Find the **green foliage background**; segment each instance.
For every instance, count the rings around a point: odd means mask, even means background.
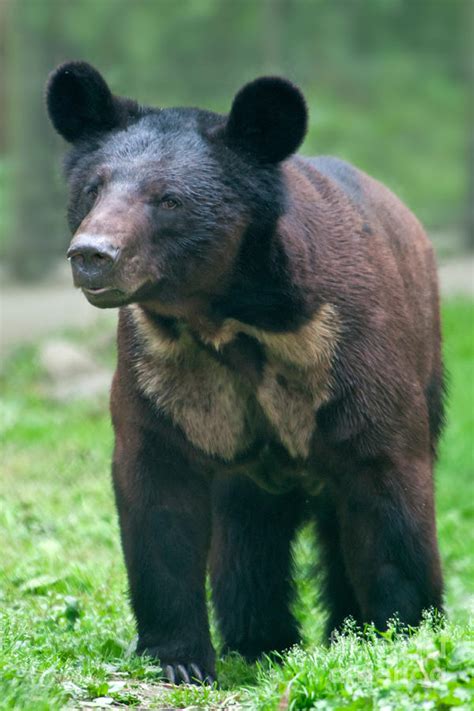
[[[226,113],[235,92],[244,82],[264,73],[282,73],[300,84],[308,98],[311,120],[304,154],[334,154],[357,164],[393,188],[433,231],[463,231],[472,240],[472,225],[466,226],[472,169],[468,154],[471,126],[469,113],[472,94],[472,35],[474,4],[471,0],[178,0],[3,0],[6,115],[0,130],[4,166],[0,168],[0,188],[10,193],[5,205],[0,202],[0,230],[4,226],[3,250],[18,275],[38,275],[54,256],[62,254],[67,241],[59,167],[62,144],[48,125],[43,106],[43,87],[48,73],[60,60],[82,58],[98,65],[115,91],[155,105],[197,105]],[[34,235],[31,228],[31,215],[35,216]]]

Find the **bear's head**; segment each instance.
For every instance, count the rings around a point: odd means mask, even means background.
[[[241,254],[263,251],[280,215],[285,211],[285,187],[279,165],[297,149],[305,135],[307,114],[304,98],[296,87],[282,78],[263,77],[243,87],[236,95],[228,117],[194,108],[152,109],[113,95],[100,73],[86,62],[69,62],[58,67],[49,78],[46,95],[48,112],[55,129],[72,145],[64,164],[70,191],[68,217],[73,236],[68,253],[76,286],[82,289],[91,304],[103,308],[135,303],[149,304],[164,315],[182,315],[188,310],[217,301],[242,270]]]

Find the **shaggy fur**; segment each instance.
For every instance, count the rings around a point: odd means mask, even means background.
[[[436,447],[443,421],[443,375],[436,270],[432,248],[419,222],[387,188],[350,165],[333,158],[305,158],[292,155],[303,139],[308,118],[300,90],[276,77],[259,79],[238,92],[228,117],[196,109],[149,109],[113,96],[98,71],[83,63],[69,63],[53,72],[47,90],[48,109],[55,128],[72,144],[64,165],[70,189],[69,222],[74,235],[69,253],[75,282],[92,304],[102,308],[120,307],[117,366],[110,403],[115,434],[113,479],[131,595],[139,635],[138,650],[158,657],[169,681],[213,680],[215,655],[210,641],[205,592],[206,571],[210,569],[214,604],[225,648],[253,659],[264,652],[285,649],[300,638],[289,607],[293,595],[290,548],[297,529],[305,520],[314,520],[323,570],[328,635],[350,615],[359,623],[372,622],[382,631],[392,615],[409,625],[417,625],[425,608],[442,606],[442,580],[436,536],[432,478]]]

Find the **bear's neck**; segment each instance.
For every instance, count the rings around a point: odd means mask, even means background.
[[[275,332],[290,331],[299,327],[308,317],[304,298],[292,275],[292,264],[285,245],[275,225],[251,225],[243,237],[242,243],[227,290],[210,304],[210,315],[212,320],[221,321],[232,319],[265,330]]]

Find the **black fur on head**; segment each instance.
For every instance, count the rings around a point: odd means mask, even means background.
[[[280,162],[296,151],[305,136],[307,125],[307,107],[301,91],[289,81],[278,77],[262,77],[244,86],[237,94],[232,105],[225,131],[227,144],[235,150],[241,150],[263,162],[270,163]]]
[[[64,63],[51,73],[46,88],[46,100],[49,117],[58,133],[70,142],[98,133],[112,130],[124,125],[130,117],[140,113],[138,105],[134,102],[113,96],[105,80],[97,70],[86,62],[75,61]]]

